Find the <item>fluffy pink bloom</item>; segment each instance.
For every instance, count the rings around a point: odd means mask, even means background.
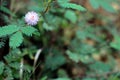
[[[36,25],[39,20],[39,17],[37,13],[33,11],[28,12],[25,16],[25,22],[29,25]]]

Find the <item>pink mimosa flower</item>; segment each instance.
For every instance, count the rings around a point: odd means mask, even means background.
[[[25,16],[25,22],[29,25],[36,25],[39,20],[39,17],[37,13],[33,11],[28,12]]]

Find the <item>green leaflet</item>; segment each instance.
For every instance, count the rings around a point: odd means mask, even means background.
[[[66,52],[69,58],[75,62],[78,63],[80,61],[84,63],[92,62],[92,58],[91,60],[90,57],[87,55],[83,55],[76,53],[70,52],[72,51],[67,50],[67,52]]]
[[[111,4],[111,3],[105,0],[101,1],[102,0],[99,0],[100,5],[107,11],[109,12],[113,12],[112,13],[116,12],[112,5]]]
[[[73,3],[69,3],[69,0],[65,1],[67,0],[62,1],[64,0],[60,1],[62,0],[58,0],[59,5],[64,8],[68,8],[75,9],[81,11],[86,11],[86,9],[80,5],[79,5]]]
[[[18,49],[14,49],[10,52],[8,52],[10,53],[5,56],[4,55],[4,59],[5,59],[7,63],[11,63],[15,61],[19,61],[23,56],[23,53],[21,56],[21,51]]]
[[[73,53],[69,51],[67,51],[67,54],[72,61],[73,59],[73,61],[78,63],[80,61],[80,57],[81,57],[79,54]]]
[[[114,1],[104,0],[89,0],[89,1],[91,5],[94,9],[99,9],[97,8],[101,7],[107,11],[109,12],[113,12],[112,13],[116,12],[114,8],[112,7],[111,2],[112,2]]]
[[[4,68],[4,63],[2,62],[0,62],[0,76],[3,72]]]
[[[23,33],[28,36],[31,36],[33,33],[34,32],[38,30],[36,29],[35,28],[30,26],[25,26],[27,27],[22,27],[21,29],[22,33]]]
[[[60,3],[61,7],[65,8],[69,8],[74,9],[81,11],[86,11],[86,9],[80,5],[79,5],[72,3],[63,3],[65,4],[61,4]]]
[[[66,17],[64,18],[66,18],[72,22],[72,23],[76,23],[77,21],[77,17],[74,11],[70,10],[67,10],[64,16]]]
[[[43,28],[46,30],[50,31],[54,30],[54,27],[53,26],[49,26],[47,23],[43,23]]]
[[[48,56],[46,57],[45,66],[47,69],[55,70],[56,69],[65,63],[66,60],[64,56],[59,54],[59,55],[52,56]]]
[[[89,66],[91,70],[92,70],[100,74],[102,74],[110,71],[111,70],[111,66],[108,64],[98,61],[93,64],[89,64],[91,65]]]
[[[114,35],[114,41],[110,43],[110,46],[115,49],[120,50],[120,36],[116,35],[115,37]]]
[[[10,37],[10,40],[9,45],[11,48],[15,48],[20,46],[20,45],[23,41],[23,37],[21,32],[19,31],[17,32]]]
[[[6,26],[0,27],[0,37],[4,37],[5,36],[10,35],[19,30],[19,27],[16,25],[10,25]]]
[[[97,9],[101,6],[100,5],[97,1],[98,0],[89,0],[89,1],[93,8]]]

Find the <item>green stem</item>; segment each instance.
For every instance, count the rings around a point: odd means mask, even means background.
[[[53,0],[48,0],[48,4],[43,13],[44,14],[47,12],[50,6],[50,4],[52,1]]]

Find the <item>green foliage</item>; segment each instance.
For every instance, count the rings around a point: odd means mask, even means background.
[[[42,78],[40,79],[42,80],[46,80],[47,78],[47,76],[46,76]]]
[[[43,23],[43,27],[44,29],[50,31],[55,29],[53,27],[48,25],[47,23]]]
[[[52,79],[55,80],[72,80],[68,78],[58,78],[56,79]]]
[[[2,80],[3,79],[5,78],[7,80],[12,80],[16,78],[19,78],[19,74],[20,76],[19,72],[21,64],[21,62],[20,62],[23,57],[25,54],[21,54],[21,51],[19,49],[15,49],[13,50],[8,54],[4,57],[4,58],[6,62],[6,63],[10,63],[8,64],[3,64],[3,62],[0,63],[0,66],[2,73],[0,76]],[[23,75],[27,75],[22,78],[26,79],[28,76],[30,79],[30,73],[32,69],[29,65],[23,64],[23,71],[24,71]]]
[[[21,31],[23,31],[21,32],[28,36],[32,36],[32,34],[36,31],[38,30],[33,27],[29,26],[25,26],[26,27],[22,27]]]
[[[3,73],[4,69],[4,63],[2,62],[0,62],[0,75]]]
[[[12,75],[12,71],[9,67],[5,67],[4,74],[6,75],[5,79],[6,77],[6,80],[13,80],[14,79]]]
[[[119,80],[119,56],[120,44],[119,27],[116,26],[120,24],[115,23],[117,20],[118,15],[116,15],[116,9],[119,11],[120,7],[118,7],[117,3],[113,3],[117,1],[120,3],[118,0],[89,0],[90,5],[94,8],[91,10],[89,10],[88,0],[76,0],[73,4],[74,0],[29,0],[31,1],[23,0],[12,0],[10,4],[8,0],[2,0],[1,5],[0,11],[2,11],[1,16],[2,22],[7,25],[0,27],[0,57],[5,52],[9,51],[2,59],[0,63],[0,80],[57,80]],[[29,11],[33,11],[37,12],[40,18],[38,24],[34,26],[27,25],[24,20],[25,13]],[[99,11],[93,9],[98,9],[101,8],[108,12],[100,11],[101,14],[98,13]],[[25,5],[22,9],[21,6],[17,6],[16,3],[21,3]],[[35,56],[39,53],[38,50],[42,50],[39,55],[37,61]],[[9,40],[9,45],[4,43]],[[10,5],[10,9],[7,8],[8,3]]]
[[[109,77],[109,80],[119,80],[119,77],[120,73],[116,73],[118,74],[115,74]]]
[[[96,33],[100,30],[96,28],[93,28],[92,26],[88,26],[84,28],[84,32],[82,29],[78,29],[76,32],[76,37],[79,39],[86,40],[84,39],[88,38],[92,39],[98,42],[102,42],[103,41],[101,37],[102,36],[97,36]],[[96,29],[96,31],[93,30]]]
[[[110,65],[108,64],[106,64],[102,62],[95,62],[95,63],[90,65],[90,67],[93,71],[94,70],[100,74],[102,74],[110,71],[111,69]],[[99,69],[99,70],[98,71],[98,69]]]
[[[68,8],[75,9],[81,11],[86,11],[86,9],[80,5],[74,4],[75,3],[71,3],[67,2],[70,0],[57,0],[60,6],[64,8]]]
[[[7,8],[1,5],[0,7],[0,11],[2,11],[6,13],[12,15],[10,16],[15,16],[15,14],[14,14]]]
[[[65,63],[65,59],[64,56],[63,56],[59,54],[60,55],[48,56],[46,58],[45,65],[47,69],[55,70],[56,69]],[[58,64],[58,62],[59,62],[59,63]]]
[[[0,27],[0,37],[4,37],[5,36],[10,35],[19,30],[19,27],[16,25],[10,25],[6,26]]]
[[[12,50],[9,54],[4,57],[5,60],[9,63],[13,62],[14,61],[20,61],[20,60],[23,56],[24,55],[20,53],[22,52],[18,49],[13,49],[15,50]]]
[[[17,32],[10,37],[10,43],[9,44],[11,48],[15,48],[19,46],[20,46],[20,45],[23,41],[23,37],[21,32],[17,31],[19,32]]]
[[[89,0],[90,4],[94,7],[92,8],[98,9],[100,6],[98,0]]]
[[[82,80],[97,80],[94,78],[85,78]]]
[[[8,25],[8,26],[4,26],[0,28],[0,31],[1,33],[0,33],[0,37],[6,37],[6,36],[10,36],[10,41],[9,41],[9,45],[11,48],[16,48],[16,47],[19,47],[22,43],[23,42],[23,34],[27,35],[27,36],[31,36],[35,32],[37,31],[37,29],[35,29],[34,27],[31,27],[31,26],[20,27],[16,25]],[[3,43],[1,42],[1,47]],[[24,33],[22,34],[22,33]]]
[[[58,77],[63,77],[66,78],[64,77],[68,78],[68,75],[66,71],[62,69],[59,69],[58,72]]]
[[[1,49],[3,47],[5,43],[5,39],[1,39],[0,46]]]
[[[76,53],[73,53],[69,51],[66,52],[70,59],[77,63],[80,61],[84,63],[88,63],[93,61],[88,55],[84,55]]]
[[[20,63],[16,62],[12,63],[9,64],[10,67],[15,69],[19,69],[20,65]]]
[[[69,56],[69,58],[76,62],[80,62],[78,61],[81,60],[81,56],[77,54],[73,53],[72,53],[69,51],[67,51],[67,53]]]
[[[110,43],[110,46],[118,50],[120,50],[120,36],[116,36],[118,35],[114,36],[114,41]]]
[[[114,8],[112,6],[110,1],[108,0],[89,0],[89,1],[93,8],[98,9],[100,7],[101,7],[107,11],[110,12],[114,12],[112,13],[116,12]],[[111,1],[114,2],[113,0]]]
[[[65,16],[65,18],[69,20],[73,23],[76,23],[77,19],[77,17],[75,13],[73,13],[75,12],[71,10],[67,10],[64,16]]]

